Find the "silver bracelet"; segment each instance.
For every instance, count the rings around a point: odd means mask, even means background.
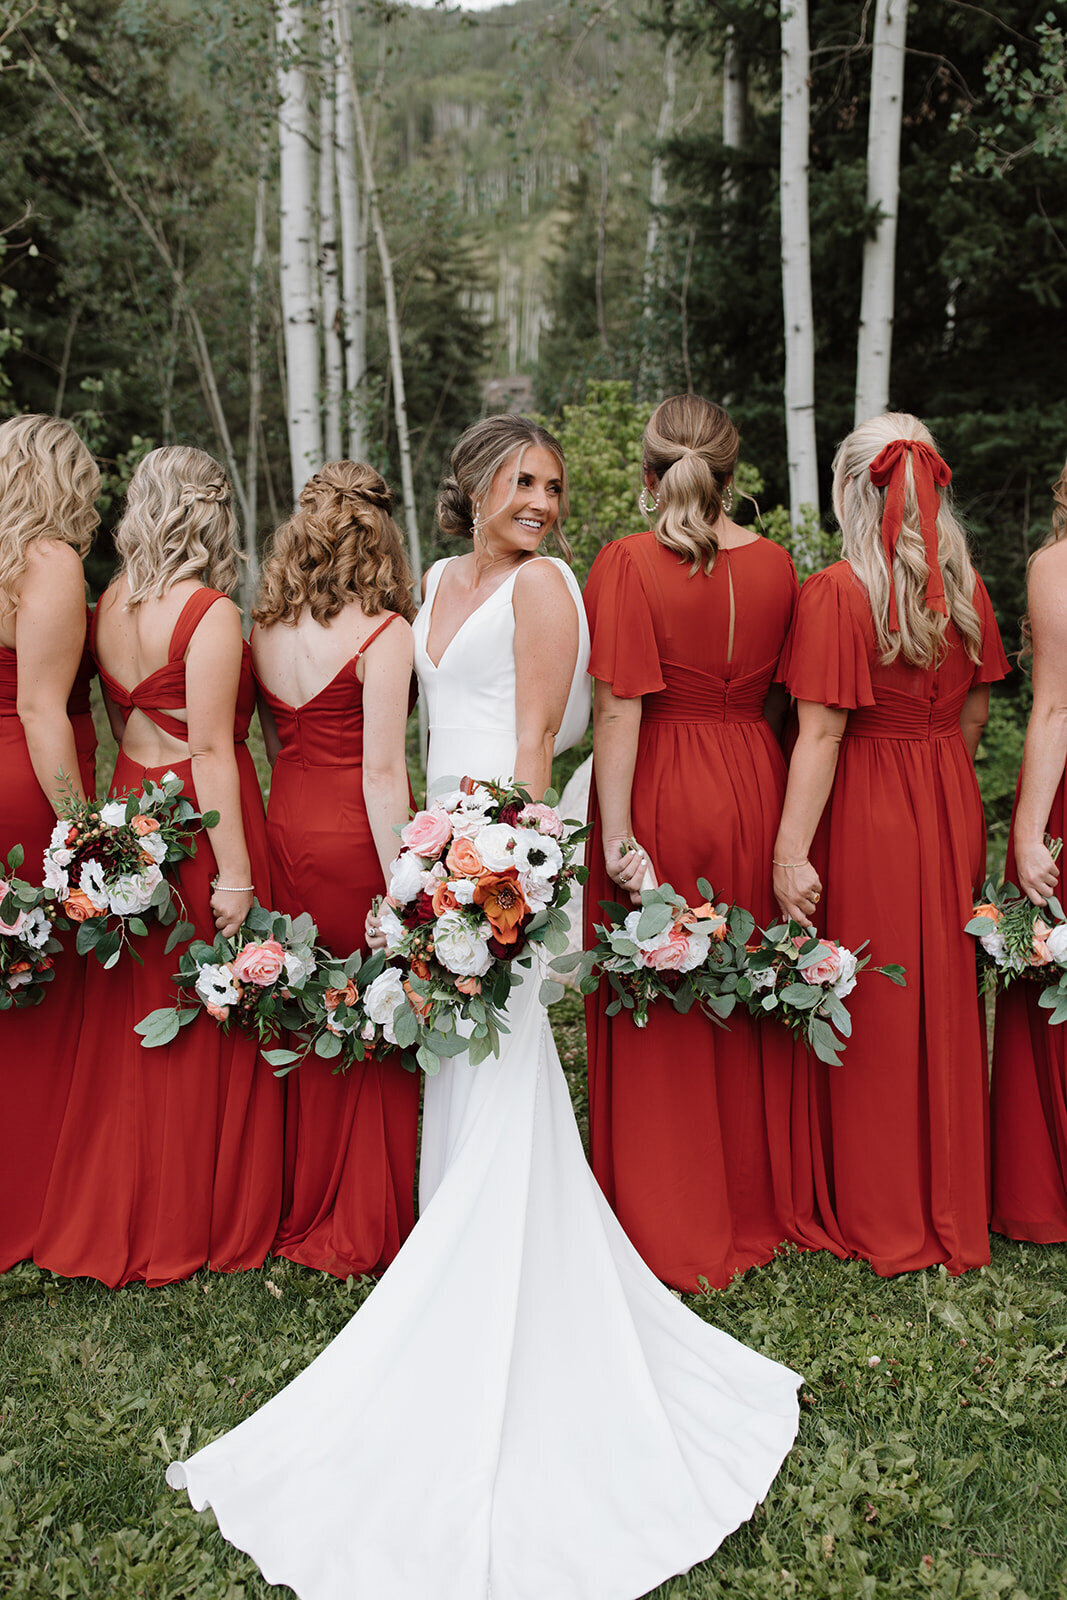
[[[789,869],[795,869],[809,863],[807,858],[798,862],[788,863],[775,860],[772,857],[772,865],[780,868]]]
[[[219,884],[216,879],[212,886],[214,892],[226,892],[239,893],[254,892],[254,885],[242,886],[231,886]]]

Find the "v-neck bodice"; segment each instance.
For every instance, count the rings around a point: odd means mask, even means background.
[[[397,613],[392,613],[371,632],[357,651],[318,692],[296,707],[273,692],[253,670],[258,690],[272,713],[280,742],[278,760],[306,767],[346,767],[362,763],[364,725],[363,686],[358,674],[358,663],[369,647],[396,618]]]

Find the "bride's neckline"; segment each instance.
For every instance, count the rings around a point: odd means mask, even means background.
[[[512,583],[517,575],[530,562],[522,561],[462,620],[434,662],[429,647],[435,606],[445,568],[452,562],[462,558],[455,555],[444,560],[429,601],[429,611],[423,648],[423,652],[430,665],[435,671],[439,670],[449,650],[466,627],[479,612]],[[530,559],[546,559],[541,557],[533,557]]]

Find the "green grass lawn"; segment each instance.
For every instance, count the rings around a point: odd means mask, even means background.
[[[689,1300],[696,1313],[803,1373],[800,1437],[761,1511],[705,1565],[655,1591],[660,1599],[929,1596],[955,1600],[1067,1600],[1067,1247],[1020,1246],[996,1239],[992,1267],[954,1280],[937,1270],[885,1282],[861,1265],[792,1253],[738,1280],[727,1291]],[[171,1600],[254,1600],[291,1593],[265,1585],[251,1562],[222,1542],[212,1522],[163,1485],[166,1461],[201,1446],[271,1396],[320,1351],[372,1289],[369,1281],[344,1283],[279,1260],[257,1272],[225,1277],[205,1273],[171,1288],[108,1290],[88,1281],[64,1281],[25,1265],[0,1279],[0,1593],[22,1600],[89,1595]],[[579,1005],[570,998],[556,1010],[557,1033],[580,1121],[584,1113],[584,1057]]]

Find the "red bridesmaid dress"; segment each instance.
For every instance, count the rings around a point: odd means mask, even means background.
[[[974,664],[950,621],[941,665],[925,671],[901,660],[882,665],[866,591],[843,560],[805,582],[782,665],[785,682],[794,697],[849,711],[833,787],[810,855],[823,880],[818,928],[851,949],[867,939],[874,965],[898,963],[907,968],[905,989],[869,972],[847,1000],[854,1027],[840,1066],[829,1067],[808,1056],[795,1081],[794,1181],[799,1215],[807,1204],[811,1244],[830,1239],[844,1252],[867,1260],[883,1276],[944,1263],[953,1274],[989,1262],[988,1089],[984,1012],[976,1000],[975,941],[963,931],[986,866],[984,819],[974,766],[960,731],[960,714],[970,689],[1002,678],[1008,669],[988,595],[979,579],[973,596],[982,626],[982,660]]]
[[[798,586],[791,559],[782,548],[763,538],[717,554],[712,572],[690,575],[690,563],[662,546],[651,532],[609,543],[594,562],[585,593],[592,643],[590,672],[621,698],[644,697],[631,805],[635,835],[651,854],[656,876],[698,904],[697,878],[707,877],[717,897],[744,905],[764,924],[774,916],[770,861],[785,785],[786,761],[763,711],[793,612]],[[721,1288],[738,1272],[769,1259],[792,1229],[778,1199],[778,1168],[788,1165],[788,1125],[772,1108],[788,1102],[794,1043],[787,1031],[736,1014],[723,1032],[696,1009],[683,1017],[662,1003],[652,1008],[646,1029],[638,1030],[627,1013],[606,1017],[610,993],[604,986],[587,1000],[591,1159],[595,1176],[632,1242],[659,1278],[682,1289],[696,1290],[700,1279]],[[621,898],[605,872],[594,782],[585,902],[586,942],[599,915],[598,901]]]
[[[417,1076],[404,1070],[396,1057],[354,1064],[343,1074],[333,1072],[333,1063],[312,1056],[286,1077],[286,1131],[283,1214],[273,1253],[342,1278],[381,1271],[390,1263],[413,1226],[419,1085]],[[259,691],[274,717],[280,741],[268,802],[267,823],[275,906],[291,914],[307,910],[317,923],[323,944],[342,959],[362,943],[367,910],[385,888],[363,797],[363,687],[357,675],[357,661],[395,616],[390,614],[323,690],[296,709],[259,684]]]
[[[269,1251],[280,1211],[283,1100],[281,1087],[255,1046],[235,1028],[226,1034],[205,1016],[187,1026],[169,1047],[145,1051],[133,1026],[149,1012],[172,1002],[177,953],[163,953],[169,930],[150,923],[148,937],[135,942],[144,966],[127,956],[110,972],[87,960],[85,1011],[66,1111],[34,1253],[35,1262],[65,1276],[92,1276],[113,1287],[138,1279],[156,1285],[185,1278],[206,1264],[223,1271],[259,1266]],[[185,654],[197,625],[220,594],[205,587],[189,598],[173,631],[166,665],[129,691],[100,668],[102,682],[115,703],[127,713],[134,706],[175,738],[187,739],[187,728],[167,711],[185,706]],[[258,899],[270,905],[270,883],[263,807],[253,762],[244,742],[255,701],[250,656],[245,644],[234,726],[243,822]],[[210,895],[217,868],[207,835],[198,837],[196,854],[174,870],[172,880],[199,938],[214,940]],[[196,804],[190,759],[145,769],[120,752],[110,792],[123,795],[172,770]]]
[[[1049,1026],[1050,1012],[1038,1006],[1040,987],[1020,979],[997,998],[992,1077],[992,1228],[1015,1239],[1042,1243],[1067,1242],[1067,1036],[1062,1025]],[[1052,836],[1067,840],[1067,792],[1062,779],[1051,808],[1047,827]],[[1009,843],[1005,877],[1016,883],[1013,839]]]
[[[39,1007],[0,1012],[0,1272],[31,1256],[67,1097],[83,1007],[84,963],[70,948],[56,958],[54,976]],[[0,647],[0,876],[6,876],[6,857],[14,845],[22,844],[26,857],[17,875],[32,883],[41,883],[44,854],[56,817],[34,773],[17,707],[17,657],[14,649]],[[93,664],[86,651],[68,703],[68,714],[73,726],[82,786],[88,795],[95,793],[95,734],[89,701]],[[73,933],[63,936],[68,947],[73,943]]]

